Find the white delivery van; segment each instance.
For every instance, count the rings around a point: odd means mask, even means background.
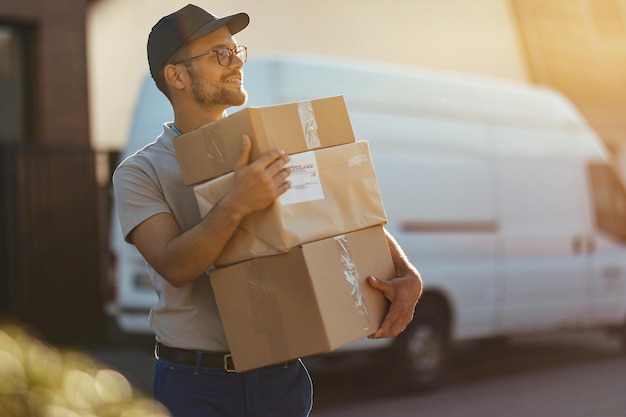
[[[249,105],[268,105],[342,94],[346,101],[357,139],[369,141],[389,221],[387,227],[422,274],[425,288],[412,325],[399,338],[382,340],[363,339],[338,350],[336,354],[364,350],[392,349],[401,383],[419,388],[436,384],[444,366],[449,342],[513,337],[554,331],[604,328],[614,332],[626,343],[626,192],[610,166],[610,154],[569,101],[550,89],[525,84],[449,73],[325,59],[272,57],[252,59],[245,65],[245,84],[250,96]],[[124,268],[121,256],[118,271],[120,327],[130,331],[148,330],[148,307],[155,299],[138,276],[139,257]],[[169,105],[164,99],[143,99],[157,91],[150,82],[145,83],[134,123],[143,123],[142,113],[153,119],[149,130],[133,126],[129,146],[133,151],[154,138]],[[115,250],[122,242],[112,242]]]

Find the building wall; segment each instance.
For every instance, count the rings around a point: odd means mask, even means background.
[[[529,78],[513,12],[509,0],[397,0],[385,3],[375,0],[319,0],[312,2],[285,0],[236,0],[229,2],[210,0],[196,0],[196,4],[220,16],[245,10],[251,17],[251,25],[237,36],[238,43],[248,45],[250,54],[265,55],[281,53],[304,54],[362,59],[412,66],[424,66],[510,79],[525,80]],[[89,65],[92,119],[92,142],[95,149],[115,150],[121,147],[126,136],[140,79],[147,73],[146,42],[149,31],[159,18],[189,3],[182,0],[159,2],[152,0],[100,0],[90,8],[88,18]]]
[[[551,86],[568,96],[613,151],[618,160],[618,169],[626,171],[626,133],[626,37],[626,0],[512,0],[513,9],[518,17],[522,37],[527,53],[531,77],[534,82]]]
[[[87,0],[68,0],[64,1],[50,0],[0,0],[0,21],[24,26],[32,30],[33,38],[32,50],[29,59],[32,70],[27,76],[31,94],[30,101],[32,107],[28,121],[32,127],[28,140],[38,142],[65,143],[89,145],[89,136],[90,132],[86,64],[85,18],[87,7]]]
[[[0,139],[0,279],[0,318],[27,324],[49,340],[63,340],[79,337],[94,337],[101,333],[104,322],[103,305],[103,279],[105,266],[97,215],[103,212],[98,208],[94,157],[90,141],[88,90],[87,85],[85,18],[88,0],[0,0],[0,24],[5,29],[19,27],[25,33],[18,45],[19,53],[3,55],[5,68],[20,68],[24,87],[5,104],[20,107],[27,127]]]

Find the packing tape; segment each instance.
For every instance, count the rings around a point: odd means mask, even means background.
[[[317,124],[311,101],[304,101],[302,102],[298,102],[298,110],[302,127],[307,147],[307,149],[313,149],[321,147],[321,143],[317,131]]]
[[[285,332],[285,328],[281,318],[278,296],[274,290],[267,286],[268,281],[262,263],[251,259],[247,264],[252,266],[253,273],[249,274],[248,281],[248,287],[249,297],[253,314],[255,332],[262,337],[265,342],[267,348],[267,352],[271,357],[273,362],[279,362],[290,356],[288,339]]]
[[[217,163],[222,166],[226,167],[231,168],[230,163],[227,158],[223,154],[223,152],[215,138],[219,137],[218,126],[214,125],[208,125],[203,128],[204,136],[204,140],[205,150],[209,158]]]
[[[369,332],[371,327],[367,309],[364,300],[360,285],[360,279],[356,264],[354,262],[350,253],[349,243],[344,234],[334,238],[338,245],[340,259],[344,268],[344,276],[347,282],[350,286],[351,293],[357,313],[363,322],[363,331],[367,333]]]
[[[360,154],[353,157],[348,160],[348,165],[350,168],[357,165],[368,162],[369,160],[368,155],[364,154]]]

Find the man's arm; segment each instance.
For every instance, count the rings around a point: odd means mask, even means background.
[[[396,273],[396,277],[388,281],[379,280],[374,277],[368,277],[369,284],[374,288],[380,290],[391,303],[388,311],[380,327],[370,338],[379,338],[394,337],[403,332],[412,320],[415,308],[422,292],[422,281],[418,271],[409,261],[399,245],[393,237],[385,230],[386,235],[394,265]]]
[[[137,226],[128,236],[151,266],[172,285],[181,287],[203,274],[215,261],[243,218],[249,214],[267,207],[291,186],[286,180],[290,170],[283,168],[289,158],[284,152],[276,150],[265,153],[255,161],[248,165],[248,161],[251,145],[250,139],[244,135],[241,154],[235,168],[233,189],[227,193],[197,225],[182,233],[172,214],[163,213],[152,216]]]

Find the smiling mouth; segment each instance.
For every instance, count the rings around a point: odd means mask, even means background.
[[[241,74],[239,73],[234,73],[224,77],[224,82],[231,83],[241,83],[243,82],[243,78]]]

